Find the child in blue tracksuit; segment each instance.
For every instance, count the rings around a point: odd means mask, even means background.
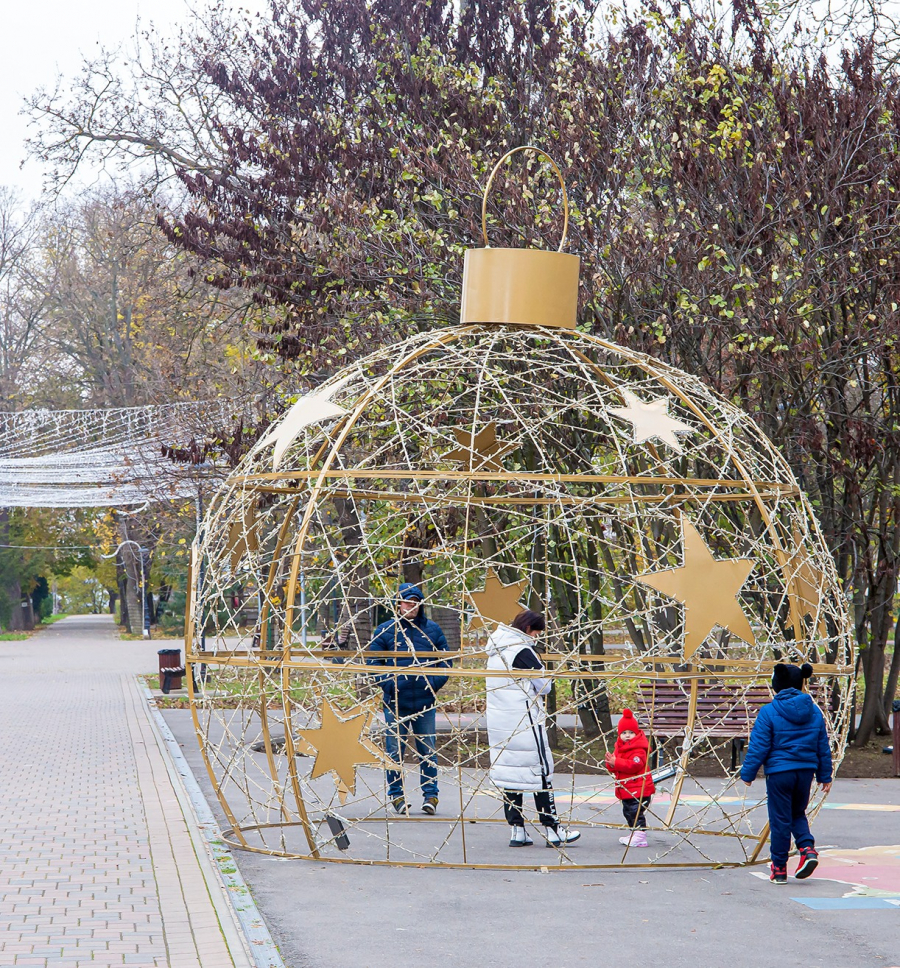
[[[832,785],[832,759],[823,715],[808,693],[803,692],[803,682],[813,674],[812,665],[806,664],[800,667],[778,663],[775,667],[772,682],[775,699],[761,709],[753,727],[747,752],[740,774],[742,780],[749,786],[755,778],[760,767],[764,765],[771,841],[771,881],[780,885],[787,883],[787,864],[792,834],[801,860],[794,876],[800,879],[810,876],[819,862],[806,814],[813,779],[817,779],[825,793]]]

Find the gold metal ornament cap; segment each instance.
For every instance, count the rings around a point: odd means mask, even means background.
[[[564,180],[557,165],[546,152],[533,146],[520,146],[506,153],[496,164],[485,187],[482,209],[482,230],[485,248],[467,250],[465,254],[462,289],[461,324],[497,323],[574,329],[576,325],[580,258],[563,252],[568,226],[568,202]],[[558,252],[535,249],[491,248],[488,243],[486,210],[488,193],[499,168],[510,156],[520,151],[534,151],[548,160],[559,178],[563,191],[564,218],[563,235]]]

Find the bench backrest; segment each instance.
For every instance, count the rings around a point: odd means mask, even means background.
[[[771,701],[773,695],[767,686],[757,685],[747,687],[702,681],[698,684],[696,722],[697,728],[714,736],[737,736],[748,735],[761,707]],[[681,734],[686,727],[690,705],[690,681],[679,682],[658,682],[642,683],[639,689],[635,711],[644,728],[658,735],[669,736]],[[827,683],[815,683],[810,691],[815,702],[823,708],[828,699]]]
[[[701,681],[698,687],[696,713],[696,727],[712,735],[729,736],[748,735],[759,709],[771,700],[771,693],[766,686],[737,687]],[[641,685],[638,696],[639,717],[650,731],[658,735],[675,735],[684,731],[687,724],[690,705],[690,682],[677,683],[645,683]]]

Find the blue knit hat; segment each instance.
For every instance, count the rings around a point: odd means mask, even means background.
[[[424,601],[424,595],[420,588],[416,585],[411,583],[403,583],[399,586],[398,597],[402,600],[413,600]]]

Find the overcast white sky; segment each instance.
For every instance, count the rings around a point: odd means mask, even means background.
[[[58,73],[70,76],[76,73],[85,55],[90,56],[103,47],[116,47],[133,37],[139,16],[142,23],[152,22],[167,29],[190,18],[188,0],[60,0],[3,0],[0,28],[0,185],[18,187],[26,197],[36,197],[41,188],[41,168],[34,160],[19,167],[25,155],[24,141],[28,134],[26,119],[19,115],[23,98],[41,86],[52,86]],[[256,10],[264,8],[263,0],[242,0],[234,5]],[[192,7],[204,7],[204,0],[193,0]]]
[[[2,20],[0,24],[0,184],[19,188],[26,198],[35,198],[41,189],[41,169],[38,163],[30,161],[19,167],[25,156],[24,142],[28,132],[25,118],[19,115],[23,98],[41,86],[52,86],[58,74],[70,76],[77,72],[84,57],[97,53],[102,46],[114,48],[128,42],[134,36],[139,17],[143,24],[153,23],[167,33],[174,25],[189,20],[191,7],[203,9],[207,0],[58,0],[2,0]],[[233,5],[256,11],[268,8],[267,0],[234,0]],[[900,10],[900,0],[881,0],[881,10]],[[813,6],[826,7],[830,0],[813,0]],[[837,0],[838,7],[855,0]]]

